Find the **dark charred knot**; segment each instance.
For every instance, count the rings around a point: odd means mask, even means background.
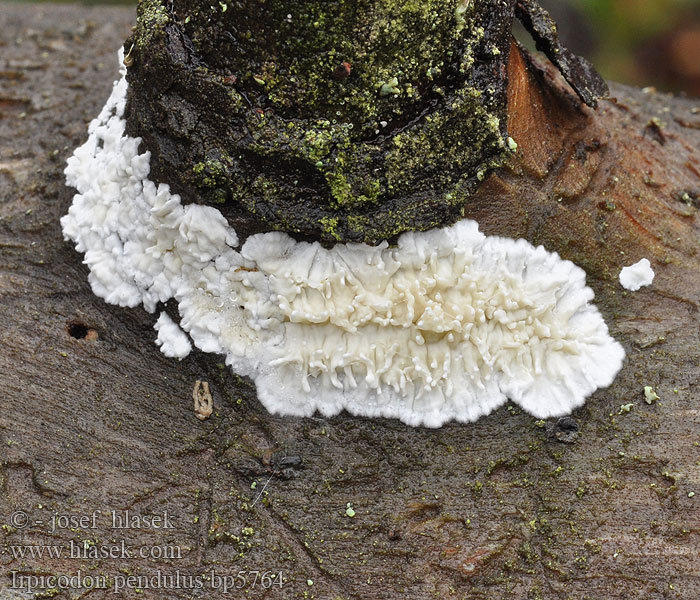
[[[458,0],[442,0],[444,8],[427,5],[399,12],[379,2],[268,0],[262,19],[258,1],[227,3],[227,10],[196,0],[185,0],[174,7],[165,0],[145,0],[139,4],[137,28],[124,47],[134,48],[128,74],[127,134],[143,138],[143,149],[151,152],[151,179],[168,184],[185,201],[212,205],[221,211],[243,239],[253,233],[282,229],[300,239],[320,240],[327,245],[348,241],[378,243],[408,230],[424,230],[453,223],[462,216],[462,207],[487,172],[505,157],[506,66],[509,54],[513,5],[506,3],[475,2],[455,17]]]
[[[546,433],[549,438],[565,443],[574,443],[578,437],[579,433],[579,427],[577,421],[571,417],[563,417],[554,422],[547,422],[545,428]]]
[[[267,0],[263,19],[258,0],[221,4],[190,0],[144,0],[139,3],[137,26],[124,48],[129,51],[127,134],[142,138],[142,150],[151,151],[151,179],[166,184],[185,201],[216,206],[243,239],[254,233],[281,230],[301,240],[318,240],[328,246],[340,242],[376,243],[394,239],[403,232],[449,225],[463,216],[465,205],[490,170],[507,160],[507,70],[516,2],[442,0],[399,12],[389,3],[342,0]],[[550,49],[551,57],[584,100],[590,104],[603,89],[589,64],[563,49],[536,3],[518,2],[519,17],[531,23],[533,35]]]

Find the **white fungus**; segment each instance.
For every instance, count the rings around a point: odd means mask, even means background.
[[[620,284],[626,289],[632,291],[637,291],[641,287],[650,285],[653,281],[655,274],[650,265],[650,260],[643,258],[635,264],[623,268],[619,275]]]
[[[307,417],[317,411],[331,417],[344,409],[355,415],[395,417],[409,424],[437,427],[450,420],[474,421],[510,399],[538,418],[568,414],[596,389],[610,384],[622,365],[624,350],[609,334],[579,267],[523,240],[484,236],[474,221],[464,220],[452,226],[421,233],[409,232],[400,236],[396,247],[341,243],[329,250],[316,243],[297,242],[279,231],[251,236],[240,249],[236,233],[216,208],[183,203],[167,186],[148,180],[150,152],[138,153],[140,139],[126,136],[123,116],[127,85],[122,75],[100,115],[89,126],[89,140],[68,160],[67,183],[78,190],[68,214],[61,221],[64,234],[84,254],[93,291],[108,302],[131,307],[141,304],[152,313],[159,302],[176,299],[182,326],[200,350],[224,354],[232,370],[255,380],[259,399],[270,412]],[[167,314],[159,318],[161,349],[179,357],[181,348]]]
[[[184,331],[163,311],[154,325],[154,329],[159,333],[156,340],[156,345],[160,347],[162,353],[168,357],[182,359],[189,355],[192,349],[190,341]]]

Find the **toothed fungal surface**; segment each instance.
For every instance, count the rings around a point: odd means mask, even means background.
[[[234,372],[254,379],[260,400],[269,411],[290,416],[334,415],[345,409],[353,415],[395,417],[411,425],[437,427],[450,420],[474,421],[510,399],[538,418],[568,414],[598,388],[609,385],[623,364],[624,350],[609,334],[580,267],[526,241],[482,235],[475,221],[463,220],[447,228],[401,234],[395,247],[343,243],[326,250],[318,243],[297,242],[281,231],[253,235],[242,245],[222,214],[214,207],[182,203],[166,184],[148,180],[150,152],[139,153],[140,139],[126,136],[124,114],[127,85],[123,71],[105,107],[89,127],[89,140],[67,161],[67,183],[78,190],[68,214],[61,221],[64,235],[84,255],[93,292],[113,304],[155,311],[158,303],[176,299],[182,327],[201,351],[223,354]],[[163,312],[157,325],[165,354],[174,346],[166,342],[175,325]]]
[[[190,353],[192,348],[187,334],[163,311],[154,325],[154,329],[158,332],[156,344],[164,355],[173,358],[181,359],[187,357]]]

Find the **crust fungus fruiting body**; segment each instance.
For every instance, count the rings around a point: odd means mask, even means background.
[[[481,234],[475,221],[456,219],[451,207],[433,229],[420,217],[429,203],[427,185],[406,206],[417,220],[416,231],[410,230],[410,217],[387,239],[375,238],[389,222],[386,211],[394,200],[375,204],[378,228],[367,227],[373,246],[351,232],[369,201],[340,206],[331,196],[300,215],[288,232],[281,231],[276,211],[245,221],[245,202],[235,207],[185,198],[193,191],[181,181],[157,183],[148,178],[165,173],[176,152],[157,142],[158,160],[144,142],[155,138],[151,131],[144,138],[131,136],[128,115],[133,109],[125,68],[101,114],[90,124],[88,141],[68,160],[67,183],[78,191],[62,224],[64,235],[84,254],[93,291],[110,303],[155,311],[160,304],[174,299],[180,316],[179,327],[163,312],[157,322],[158,343],[167,355],[183,358],[189,350],[183,329],[200,351],[221,353],[235,372],[254,379],[261,402],[272,412],[289,415],[334,415],[345,409],[354,415],[395,417],[411,425],[439,426],[450,420],[474,421],[510,399],[538,418],[568,414],[596,389],[610,384],[621,367],[624,355],[595,306],[582,269],[552,253],[523,241]],[[305,191],[287,175],[292,163],[282,163],[277,174],[273,163],[265,163],[268,174],[258,172],[256,182],[278,180],[270,207],[285,194],[324,194],[324,186]],[[436,195],[460,193],[472,186],[481,163],[473,163],[474,173],[442,179]],[[488,161],[505,148],[496,122],[483,112],[490,146]],[[317,232],[316,241],[306,241],[329,219],[335,219],[335,232],[346,239],[329,247],[328,237]],[[287,149],[298,158],[313,131],[307,128],[303,139],[287,140]],[[217,190],[244,164],[242,160],[210,180]],[[237,195],[247,190],[263,202],[263,191],[250,181],[236,183]],[[248,138],[240,157],[268,152]],[[353,111],[383,111],[383,86],[375,103]],[[379,175],[378,195],[390,194],[387,171]],[[320,172],[326,173],[324,163],[339,147],[331,144],[318,160]],[[331,81],[347,81],[361,68],[353,66]],[[411,98],[403,98],[399,114],[412,110]],[[463,21],[470,3],[456,3],[465,10],[453,14]],[[144,59],[136,40],[133,61]],[[396,144],[396,130],[380,143]],[[251,159],[250,169],[261,169],[261,162]],[[349,196],[359,180],[343,190]],[[267,231],[255,233],[268,218]],[[270,135],[281,135],[275,124]]]
[[[651,267],[650,261],[646,258],[643,258],[635,264],[629,266],[623,267],[619,275],[620,284],[626,289],[630,291],[636,291],[645,286],[651,285],[653,281],[655,274]]]

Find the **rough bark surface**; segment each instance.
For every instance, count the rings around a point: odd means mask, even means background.
[[[134,21],[131,9],[0,5],[0,375],[3,391],[0,413],[0,598],[32,597],[12,588],[12,574],[107,576],[108,588],[85,592],[85,598],[448,598],[695,599],[700,597],[700,417],[699,237],[700,152],[700,103],[617,86],[595,112],[583,107],[550,70],[529,66],[518,50],[510,54],[509,133],[519,144],[515,159],[486,180],[467,212],[486,233],[524,237],[583,266],[611,330],[629,352],[626,366],[612,387],[598,392],[566,423],[540,423],[513,407],[505,407],[473,424],[415,430],[395,421],[348,417],[301,419],[270,417],[256,400],[253,388],[227,371],[216,357],[195,353],[181,363],[162,357],[153,343],[152,314],[109,306],[91,294],[79,255],[62,240],[58,221],[71,200],[62,178],[65,157],[85,138],[87,122],[99,112],[117,72],[114,56]],[[132,548],[180,548],[181,558],[80,558],[68,556],[70,542],[91,548],[121,543]],[[653,286],[628,294],[616,283],[619,269],[648,256],[657,274]],[[109,513],[128,510],[142,515],[169,513],[173,528],[112,529]],[[173,588],[173,578],[113,593],[113,584],[129,576],[156,576],[202,577],[204,592]],[[192,395],[196,380],[208,381],[214,398],[214,415],[202,422],[194,416]],[[62,558],[16,558],[17,544],[63,547]],[[93,515],[97,522],[50,531],[52,515]],[[247,588],[224,595],[211,571],[220,576],[243,573]],[[251,571],[283,572],[283,586],[264,590]],[[53,598],[76,598],[80,590],[47,590]],[[661,399],[647,405],[642,391],[651,384]],[[13,510],[27,513],[27,527],[13,519]]]
[[[491,166],[501,163],[505,150],[506,69],[514,2],[443,0],[422,1],[284,0],[224,2],[145,0],[139,3],[136,29],[125,45],[130,90],[126,114],[128,134],[141,138],[150,152],[153,177],[168,182],[184,202],[214,204],[242,238],[260,231],[280,230],[331,245],[337,242],[379,242],[409,230],[424,230],[452,223],[460,217],[460,208]]]

